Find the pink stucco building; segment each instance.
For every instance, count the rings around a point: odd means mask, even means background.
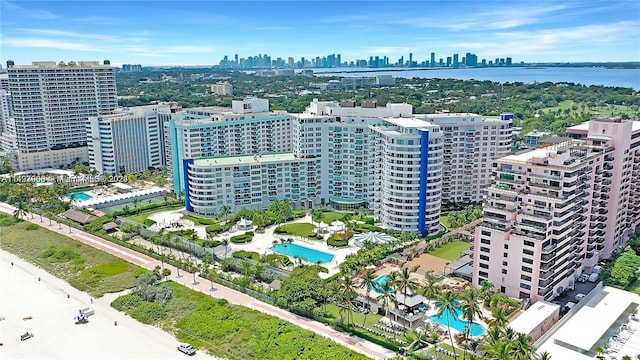
[[[640,197],[638,182],[640,178],[640,122],[625,121],[618,119],[599,119],[567,130],[570,135],[579,139],[498,159],[494,163],[494,183],[488,188],[484,204],[484,218],[475,231],[473,268],[473,282],[477,287],[484,279],[493,283],[496,290],[516,298],[529,298],[533,301],[552,299],[566,288],[573,286],[577,276],[590,272],[599,259],[610,257],[615,250],[624,245],[633,229],[639,225],[638,208]]]

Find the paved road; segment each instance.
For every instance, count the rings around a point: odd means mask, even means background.
[[[280,318],[332,340],[357,352],[375,359],[387,359],[395,356],[394,352],[371,342],[336,330],[324,324],[300,316],[258,300],[238,291],[215,283],[213,291],[209,281],[196,275],[194,284],[194,274],[181,270],[180,277],[177,277],[177,269],[165,263],[165,267],[171,270],[173,280],[176,282],[216,298],[223,298],[234,304],[241,305]],[[25,217],[26,221],[39,225],[83,243],[106,252],[149,270],[153,270],[156,266],[160,265],[160,261],[140,253],[85,232],[54,221],[49,226],[49,219],[45,218],[40,222],[40,216],[30,214]],[[15,207],[4,203],[0,203],[0,211],[11,214],[15,212]]]

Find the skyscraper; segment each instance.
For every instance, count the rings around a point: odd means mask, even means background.
[[[430,57],[430,67],[434,67],[436,66],[435,53],[436,52],[431,52]]]
[[[75,161],[83,162],[88,160],[86,142],[85,123],[90,116],[107,115],[117,107],[115,75],[114,69],[106,60],[104,64],[94,61],[77,63],[72,61],[68,63],[42,62],[34,62],[30,65],[16,65],[9,69],[9,88],[12,96],[15,124],[15,137],[18,150],[18,168],[24,170],[65,166]]]
[[[453,67],[455,68],[459,67],[459,55],[457,54],[453,54]]]

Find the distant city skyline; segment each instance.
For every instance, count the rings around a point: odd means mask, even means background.
[[[262,1],[211,2],[203,1],[170,2],[126,1],[118,2],[10,1],[0,0],[2,15],[0,43],[3,64],[8,58],[21,65],[40,60],[110,60],[114,66],[139,63],[145,66],[172,65],[216,65],[226,55],[254,56],[260,53],[276,57],[312,58],[340,52],[343,62],[387,56],[394,64],[401,57],[408,58],[410,53],[418,61],[429,60],[432,51],[438,59],[457,53],[461,56],[468,52],[476,54],[479,59],[513,58],[515,62],[607,62],[640,61],[640,4],[636,1],[595,1],[489,2],[459,1],[452,2],[426,1],[393,2],[335,1],[316,2]]]

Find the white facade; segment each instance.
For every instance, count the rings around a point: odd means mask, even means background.
[[[227,82],[224,82],[220,83],[214,84],[210,86],[210,89],[213,94],[225,96],[229,95],[233,95],[233,86]]]
[[[11,94],[6,90],[0,88],[0,135],[8,130],[10,119],[12,116],[12,107]],[[0,148],[8,150],[3,147],[0,142]]]
[[[440,125],[445,137],[444,144],[444,166],[442,196],[444,201],[450,203],[466,203],[482,201],[484,189],[492,183],[491,173],[491,163],[493,159],[508,155],[511,151],[512,139],[512,121],[510,116],[488,117],[475,114],[420,114],[415,117]]]
[[[262,209],[268,207],[271,202],[278,199],[290,199],[294,208],[304,207],[310,198],[315,197],[316,188],[313,183],[318,170],[317,163],[314,159],[299,159],[292,152],[260,155],[253,155],[205,158],[187,161],[185,167],[189,180],[185,189],[186,209],[199,214],[211,216],[217,214],[223,206],[230,206],[234,212],[244,208],[251,209]]]
[[[45,152],[50,153],[59,150],[86,146],[85,123],[89,116],[107,115],[117,107],[114,67],[96,62],[76,62],[67,63],[43,62],[34,62],[30,65],[16,65],[9,69],[9,88],[12,95],[13,111],[15,122],[15,137],[20,156],[28,156],[21,164],[32,164],[39,163],[46,167],[70,165],[57,163],[53,159],[68,158],[69,150],[58,156],[54,155],[32,156],[26,153]],[[53,163],[46,163],[50,158]]]
[[[143,171],[151,167],[156,168],[166,166],[164,147],[164,123],[170,119],[171,114],[169,105],[151,105],[130,108],[109,115],[94,117],[89,117],[86,126],[89,162],[91,168],[101,173],[118,173],[124,171],[133,173]]]

